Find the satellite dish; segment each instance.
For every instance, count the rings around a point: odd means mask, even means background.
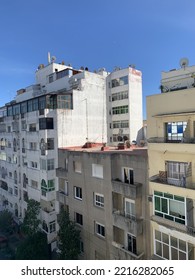
[[[180,64],[181,68],[184,68],[189,65],[189,60],[187,58],[184,58],[180,59]]]
[[[56,57],[54,56],[53,57],[52,55],[51,60],[53,63],[56,59]]]

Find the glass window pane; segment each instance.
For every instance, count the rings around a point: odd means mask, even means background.
[[[169,244],[169,236],[166,234],[162,233],[162,241],[167,244]]]
[[[180,252],[179,253],[179,260],[186,260],[186,253]]]
[[[186,251],[186,242],[182,240],[179,240],[179,249],[185,251]]]
[[[171,259],[174,260],[178,260],[178,253],[177,249],[173,248],[171,248]]]
[[[161,243],[156,241],[156,253],[158,256],[162,256],[162,244]]]
[[[163,245],[163,256],[165,259],[169,259],[169,246],[164,244]]]
[[[156,230],[155,231],[155,239],[157,240],[161,240],[161,232],[160,232]]]
[[[178,242],[177,238],[173,237],[171,237],[171,246],[175,247],[176,249],[178,246]]]
[[[155,210],[161,211],[160,210],[160,198],[159,197],[155,197]]]
[[[164,213],[168,213],[167,199],[163,199],[162,197],[162,212]]]

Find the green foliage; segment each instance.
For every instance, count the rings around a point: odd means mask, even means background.
[[[0,212],[0,232],[5,233],[11,233],[13,230],[14,226],[12,214],[7,210],[5,210]]]
[[[38,216],[40,212],[40,203],[32,199],[28,200],[27,210],[24,218],[23,223],[21,228],[25,235],[26,234],[27,236],[31,236],[38,232],[39,228],[40,221],[38,218]]]
[[[47,241],[47,237],[45,233],[39,232],[34,233],[36,234],[27,237],[18,247],[16,251],[15,258],[17,260],[48,260],[49,258],[49,251]]]
[[[62,260],[74,260],[78,259],[78,255],[80,254],[80,231],[76,228],[75,223],[71,221],[69,217],[69,213],[67,212],[63,209],[61,209],[61,211],[58,217],[58,221],[60,229],[58,234],[59,240],[59,248],[60,252],[58,257]]]

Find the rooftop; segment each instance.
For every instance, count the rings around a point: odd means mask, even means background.
[[[129,149],[124,143],[119,143],[117,147],[111,146],[105,146],[105,144],[99,143],[92,143],[88,142],[84,144],[86,145],[81,146],[65,147],[58,148],[61,150],[74,151],[82,152],[95,153],[108,153],[106,154],[113,153],[121,153],[133,155],[139,155],[146,156],[147,154],[147,147],[143,147],[135,145],[130,145]]]

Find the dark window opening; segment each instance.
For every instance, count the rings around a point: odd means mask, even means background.
[[[53,120],[53,118],[40,118],[39,121],[39,128],[40,130],[49,129],[54,129]]]

